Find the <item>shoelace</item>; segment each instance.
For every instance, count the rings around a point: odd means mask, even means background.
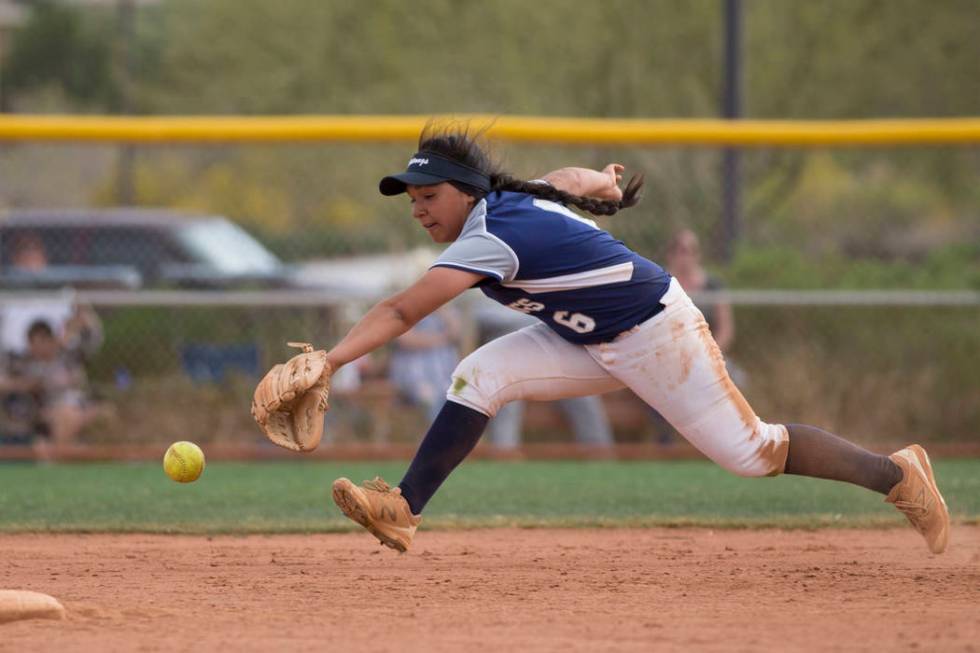
[[[362,484],[364,488],[374,491],[383,493],[387,493],[391,491],[391,487],[382,479],[379,476],[372,480],[366,481]]]
[[[903,501],[896,501],[895,506],[908,516],[910,520],[916,527],[920,528],[924,527],[923,521],[928,515],[928,509],[920,504]]]
[[[377,492],[382,495],[380,503],[375,508],[378,513],[377,518],[389,524],[398,525],[401,520],[399,516],[401,507],[404,501],[384,480],[376,476],[374,480],[366,481],[361,485],[366,489]]]

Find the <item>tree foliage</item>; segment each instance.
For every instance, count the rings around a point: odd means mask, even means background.
[[[162,7],[166,44],[158,110],[203,113],[415,113],[474,112],[591,116],[716,116],[721,76],[722,3],[717,0],[621,0],[581,3],[573,8],[563,0],[468,2],[456,0],[344,2],[233,0],[173,0]],[[973,0],[833,0],[817,3],[788,3],[781,0],[756,0],[745,4],[746,114],[757,117],[806,118],[969,115],[977,112],[980,83],[974,69],[980,57],[980,40],[974,38],[977,7]]]
[[[3,63],[2,77],[5,95],[23,96],[46,89],[54,89],[71,103],[81,107],[106,107],[112,104],[117,95],[117,87],[111,73],[111,42],[107,37],[107,25],[101,20],[89,20],[80,9],[48,0],[35,2],[27,24],[15,36],[12,46]]]
[[[718,115],[722,72],[722,4],[720,0],[613,0],[572,4],[565,0],[421,1],[171,0],[140,6],[131,44],[131,99],[138,112],[152,114],[437,114],[470,113],[613,117],[709,117]],[[974,115],[980,114],[980,39],[975,38],[976,0],[829,0],[813,3],[757,0],[744,3],[745,117],[798,119]],[[920,260],[930,248],[980,235],[980,158],[975,148],[852,151],[754,150],[743,155],[744,207],[743,248],[781,243],[812,257],[836,250],[864,258]],[[375,180],[402,162],[411,144],[147,150],[138,156],[137,193],[141,204],[162,203],[230,213],[294,256],[353,251],[423,238],[403,219],[404,205],[377,197]],[[16,34],[3,65],[3,89],[17,111],[36,108],[38,88],[60,89],[64,110],[112,110],[127,67],[119,64],[121,31],[115,12],[47,1],[35,4],[29,23]],[[532,176],[562,164],[602,165],[615,158],[646,172],[649,183],[644,205],[608,225],[644,253],[655,254],[667,231],[682,224],[696,226],[708,240],[719,231],[719,153],[709,150],[506,147],[499,152],[516,174]],[[111,202],[111,176],[98,197]]]

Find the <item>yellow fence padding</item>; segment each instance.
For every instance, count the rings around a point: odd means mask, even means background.
[[[703,145],[840,147],[845,146],[892,146],[970,144],[980,143],[980,117],[924,119],[878,119],[831,121],[729,120],[711,119],[605,119],[466,115],[446,118],[468,121],[476,128],[489,125],[488,134],[494,138],[520,142],[638,146]],[[88,116],[0,114],[0,141],[126,142],[155,143],[385,141],[413,141],[430,116],[266,116],[262,117],[218,116]]]

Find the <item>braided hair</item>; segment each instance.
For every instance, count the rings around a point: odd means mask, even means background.
[[[619,210],[636,205],[641,198],[640,190],[643,184],[643,175],[634,175],[628,182],[619,201],[603,200],[571,194],[544,183],[519,180],[501,170],[479,143],[482,131],[471,135],[468,127],[454,125],[442,126],[429,122],[420,134],[418,150],[432,152],[481,171],[490,177],[491,192],[509,191],[528,194],[543,199],[577,207],[594,215],[605,216],[616,214]],[[450,180],[451,184],[459,190],[481,200],[487,193],[468,184]]]

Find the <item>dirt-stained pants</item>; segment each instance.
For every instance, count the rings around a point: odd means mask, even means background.
[[[456,369],[446,398],[493,417],[505,403],[520,399],[544,401],[602,393],[628,387],[666,419],[700,451],[727,470],[743,476],[776,475],[783,471],[788,450],[788,432],[784,425],[766,423],[759,419],[730,379],[721,354],[702,315],[675,279],[662,299],[665,309],[654,317],[620,335],[612,342],[582,346],[567,342],[542,323],[533,325],[491,341],[465,358]]]

